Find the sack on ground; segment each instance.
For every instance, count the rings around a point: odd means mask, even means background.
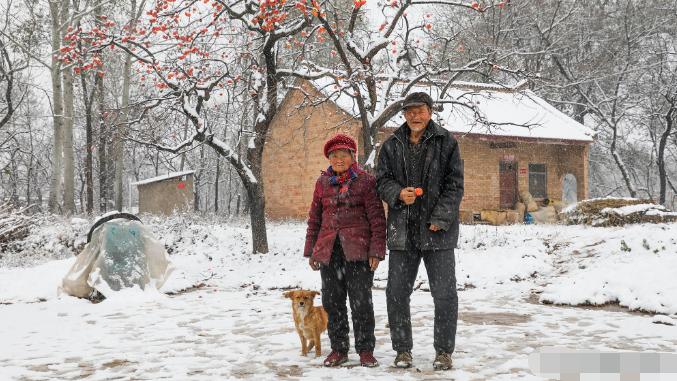
[[[90,296],[95,289],[105,297],[109,296],[114,292],[137,286],[144,290],[149,287],[160,289],[174,269],[163,244],[154,238],[149,230],[138,221],[120,219],[116,219],[104,223],[95,229],[90,241],[78,256],[74,264],[63,279],[60,291],[73,296],[85,298]]]

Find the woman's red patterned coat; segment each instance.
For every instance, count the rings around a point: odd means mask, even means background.
[[[335,239],[340,239],[340,243],[347,261],[366,261],[370,257],[385,258],[386,234],[386,224],[383,204],[376,191],[376,180],[372,175],[356,167],[354,171],[357,176],[345,184],[332,185],[331,174],[324,172],[317,180],[310,209],[304,253],[305,257],[313,257],[316,261],[326,264],[330,262]]]

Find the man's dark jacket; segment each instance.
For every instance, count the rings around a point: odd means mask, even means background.
[[[457,243],[459,231],[459,206],[464,192],[463,169],[458,144],[449,131],[430,121],[427,128],[431,132],[419,143],[426,145],[422,179],[423,196],[417,197],[416,202],[421,202],[420,216],[421,220],[419,248],[423,250],[440,250],[453,249]],[[376,172],[377,190],[382,200],[388,204],[387,227],[387,242],[389,250],[406,250],[409,207],[399,199],[400,191],[411,184],[409,180],[411,175],[407,174],[406,153],[409,129],[405,123],[400,127],[384,142],[379,154]],[[442,228],[437,233],[428,229],[431,223]]]

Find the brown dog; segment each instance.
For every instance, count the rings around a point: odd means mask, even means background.
[[[313,305],[315,296],[320,294],[316,291],[300,290],[296,290],[286,292],[282,295],[292,300],[292,309],[295,326],[301,342],[301,352],[304,357],[314,346],[316,356],[321,356],[321,346],[320,337],[321,333],[327,329],[328,317],[326,312],[322,306],[316,307]]]

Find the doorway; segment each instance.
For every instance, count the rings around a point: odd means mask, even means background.
[[[512,209],[514,206],[517,199],[517,162],[513,161],[501,161],[499,165],[499,172],[500,180],[499,178],[500,196],[500,209]]]

